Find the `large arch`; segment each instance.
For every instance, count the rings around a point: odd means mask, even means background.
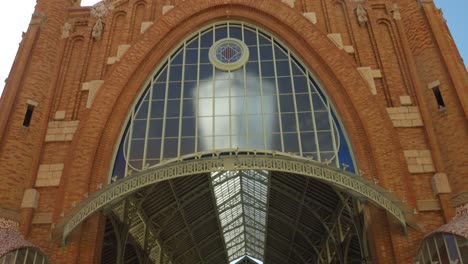
[[[200,27],[214,21],[229,18],[235,13],[235,18],[260,25],[273,32],[282,39],[297,53],[301,55],[305,64],[310,68],[314,65],[322,65],[313,69],[337,106],[337,110],[343,118],[344,125],[347,129],[361,169],[368,175],[374,175],[379,178],[381,184],[387,187],[399,186],[405,183],[407,174],[402,153],[397,141],[391,134],[393,130],[391,123],[383,108],[376,104],[366,84],[357,71],[353,62],[330,42],[326,35],[320,32],[306,19],[292,12],[277,13],[279,2],[263,3],[256,1],[193,1],[180,8],[176,8],[160,19],[132,46],[120,64],[114,66],[97,96],[89,115],[81,124],[72,144],[73,154],[68,158],[65,168],[63,181],[60,188],[63,195],[58,197],[64,211],[68,211],[76,201],[83,200],[83,193],[93,193],[106,181],[107,173],[111,163],[115,143],[120,135],[121,125],[138,91],[154,66],[166,56],[173,46],[196,27]],[[411,202],[410,192],[402,191],[395,194],[401,198],[405,198]],[[382,175],[380,172],[384,166],[395,175]],[[57,210],[56,217],[58,219],[62,210]],[[399,191],[406,188],[394,188]]]

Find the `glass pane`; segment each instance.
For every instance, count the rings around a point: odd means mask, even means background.
[[[171,82],[176,81],[181,81],[182,79],[182,66],[180,65],[174,65],[176,66],[171,66],[170,71],[170,75],[169,79]]]
[[[182,121],[182,135],[183,137],[190,136],[195,136],[195,118],[183,118]]]
[[[296,115],[294,114],[282,114],[281,116],[282,126],[283,132],[293,132],[297,131],[296,122]]]
[[[191,154],[195,152],[196,152],[195,147],[195,138],[193,137],[191,138],[182,138],[181,141],[181,155],[186,155]]]
[[[171,101],[167,101],[167,108],[166,117],[179,117],[180,113],[180,100],[169,100]]]
[[[307,112],[311,111],[310,99],[308,94],[296,94],[295,99],[296,97],[297,111],[300,112]]]
[[[179,129],[179,119],[166,119],[165,133],[165,137],[178,137]]]
[[[177,157],[177,153],[178,139],[176,138],[168,138],[170,139],[166,139],[164,143],[164,157],[165,159],[170,158]]]
[[[174,83],[170,83],[168,91],[168,99],[180,99],[181,97],[181,82],[172,82]]]
[[[161,119],[154,119],[156,120],[151,120],[151,122],[149,130],[149,136],[147,137],[154,138],[159,138],[162,136],[162,132],[163,120]]]
[[[287,133],[283,135],[285,150],[283,151],[288,152],[297,153],[299,152],[298,135],[295,133]]]

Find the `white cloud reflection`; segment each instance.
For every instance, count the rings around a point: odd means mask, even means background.
[[[194,106],[199,120],[199,125],[198,130],[200,134],[203,150],[233,148],[241,148],[264,149],[272,143],[271,133],[264,133],[272,131],[277,121],[274,115],[262,115],[262,113],[277,113],[275,97],[271,96],[261,96],[259,80],[257,76],[249,75],[244,79],[241,71],[234,72],[226,72],[216,75],[216,81],[201,81],[198,91],[199,102]],[[272,94],[276,86],[270,81],[263,80],[263,84],[262,91],[267,93]],[[197,92],[197,88],[191,91]]]

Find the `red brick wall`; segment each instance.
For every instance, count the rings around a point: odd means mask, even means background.
[[[411,209],[416,209],[416,200],[441,199],[442,209],[416,214],[421,231],[410,229],[407,237],[382,209],[366,208],[366,222],[372,247],[373,263],[410,263],[424,234],[445,223],[453,214],[453,206],[447,200],[453,196],[457,205],[468,200],[462,193],[468,189],[468,149],[460,147],[468,145],[467,107],[466,90],[468,79],[465,67],[451,58],[459,56],[450,39],[445,38],[448,31],[431,1],[401,0],[372,0],[363,4],[368,13],[368,24],[360,26],[355,16],[355,1],[309,0],[296,0],[294,9],[278,1],[237,0],[147,1],[135,0],[119,1],[104,20],[104,31],[100,41],[91,39],[91,32],[96,20],[87,8],[71,6],[70,1],[39,1],[35,13],[43,13],[46,19],[41,23],[31,25],[22,43],[0,104],[0,209],[20,221],[27,238],[43,248],[56,263],[93,263],[99,256],[103,222],[100,216],[92,217],[73,233],[64,249],[50,239],[53,224],[32,224],[32,218],[39,213],[53,213],[54,224],[59,222],[65,212],[106,183],[113,156],[114,149],[127,114],[146,78],[175,45],[202,26],[227,19],[246,21],[270,31],[296,52],[317,76],[335,104],[347,131],[360,167],[366,177],[379,179],[381,185],[390,190]],[[448,175],[453,192],[435,197],[431,187],[432,173],[410,174],[402,150],[427,150],[431,151],[436,172],[443,172]],[[37,210],[20,209],[24,189],[33,188],[39,164],[66,164],[59,187],[36,187],[41,195]],[[386,111],[386,107],[399,107],[401,95],[408,95],[420,111],[424,125],[419,127],[394,127]],[[79,127],[71,142],[44,142],[47,126],[59,110],[66,110],[65,121],[80,120]],[[373,95],[356,68],[368,66],[381,71],[383,77],[375,79],[377,94]],[[94,80],[105,80],[91,108],[86,108],[88,91],[81,91],[82,84]],[[438,79],[447,108],[439,112],[432,92],[426,85]],[[22,128],[27,99],[38,102],[30,128]],[[351,55],[337,48],[326,35],[340,32],[344,45],[353,46],[355,52]],[[107,57],[116,56],[118,45],[132,45],[120,62],[108,66]],[[62,27],[65,22],[75,25],[69,37],[62,40]],[[316,12],[317,24],[313,24],[303,16],[304,12]],[[143,21],[155,22],[143,35],[139,33]],[[161,11],[166,4],[174,4],[175,8],[163,16]],[[398,4],[401,20],[395,19],[394,1]]]

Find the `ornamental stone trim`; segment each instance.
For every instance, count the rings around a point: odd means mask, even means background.
[[[327,35],[327,36],[340,50],[344,50],[347,53],[351,54],[355,52],[353,46],[344,45],[343,42],[342,37],[340,33],[332,33]]]
[[[43,224],[51,224],[53,221],[53,214],[51,213],[36,213],[33,218],[32,223],[33,224],[38,224],[36,225]]]
[[[38,187],[50,187],[59,186],[61,177],[63,172],[64,164],[43,164],[39,166],[38,176],[37,174],[37,176],[35,186]]]
[[[292,8],[294,8],[295,2],[295,0],[282,0],[283,4],[284,3]]]
[[[94,80],[87,82],[83,83],[81,91],[88,91],[88,96],[87,101],[86,108],[91,108],[97,93],[104,83],[104,81],[102,80]]]
[[[110,65],[115,64],[115,63],[120,61],[121,59],[131,46],[132,45],[124,44],[123,45],[119,45],[118,48],[116,56],[112,57],[109,57],[107,61],[107,65]]]
[[[370,90],[373,95],[376,95],[377,93],[375,81],[375,78],[382,78],[382,75],[380,70],[378,69],[371,69],[371,67],[358,67],[357,69],[363,78],[365,80],[368,82]]]
[[[433,175],[432,180],[432,188],[435,195],[442,194],[450,193],[452,192],[451,189],[447,176],[445,173],[437,173]]]
[[[441,210],[441,207],[439,201],[436,199],[428,199],[426,200],[416,200],[418,212],[419,211],[436,211]]]
[[[164,15],[174,8],[174,6],[172,5],[166,5],[162,7],[162,14]]]
[[[417,106],[402,106],[400,107],[394,107],[386,108],[388,114],[393,123],[394,127],[419,127],[423,126],[423,122],[419,110]]]
[[[434,172],[435,170],[430,150],[404,150],[404,155],[406,159],[408,167],[409,172],[413,174],[424,173]]]
[[[233,150],[226,153],[221,151],[199,153],[178,158],[153,166],[142,172],[115,182],[111,184],[94,194],[74,208],[59,224],[56,235],[64,241],[73,230],[87,218],[110,204],[117,199],[121,198],[141,188],[163,181],[191,175],[210,172],[236,170],[247,170],[251,169],[288,172],[305,175],[340,188],[355,196],[357,192],[361,198],[365,197],[391,214],[406,228],[406,223],[414,223],[409,210],[402,209],[402,203],[373,183],[365,180],[354,174],[333,167],[329,167],[325,164],[301,157],[278,152],[263,152],[252,150]]]
[[[72,141],[74,135],[77,129],[79,122],[80,121],[53,121],[49,122],[48,127],[46,134],[45,142],[53,142],[68,141]]]
[[[317,17],[315,12],[305,12],[307,13],[303,13],[303,16],[309,20],[312,24],[316,24],[317,22]]]
[[[38,205],[39,198],[40,196],[39,192],[35,189],[28,189],[24,191],[23,199],[21,204],[21,208],[28,208],[37,209]]]
[[[154,22],[142,22],[140,30],[140,33],[143,34],[148,28],[154,24]]]

